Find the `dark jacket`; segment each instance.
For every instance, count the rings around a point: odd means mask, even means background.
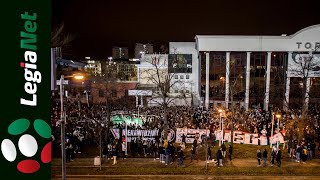
[[[260,150],[258,153],[257,151],[257,158],[260,159],[262,158],[262,155]]]
[[[267,158],[267,153],[268,155],[267,150],[264,150],[263,154],[263,158]]]
[[[229,146],[229,154],[232,154],[233,153],[233,149],[232,146]]]
[[[224,143],[221,145],[221,147],[222,151],[226,151],[226,147]]]
[[[184,155],[183,150],[180,149],[178,152],[178,157],[180,158],[184,158]]]
[[[279,150],[276,156],[276,160],[278,161],[281,160],[282,153],[281,150]]]
[[[216,154],[217,161],[218,159],[222,159],[223,155],[222,157],[222,153],[221,150],[218,150]]]

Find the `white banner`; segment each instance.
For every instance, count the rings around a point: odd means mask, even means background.
[[[233,143],[243,144],[262,145],[268,145],[268,137],[263,134],[263,135],[256,133],[249,133],[241,131],[234,131],[233,134]],[[283,134],[279,133],[275,133],[273,136],[269,137],[269,139],[272,144],[276,144],[278,140],[280,143],[284,143],[284,138]],[[224,130],[224,141],[229,142],[231,142],[231,131],[229,130]],[[215,130],[216,140],[220,141],[222,138],[222,132],[219,130]]]
[[[210,130],[206,129],[195,129],[181,128],[177,128],[176,133],[176,141],[177,143],[181,143],[182,141],[182,135],[184,134],[186,137],[186,143],[193,143],[194,139],[196,139],[198,143],[201,143],[202,141],[202,137],[207,136],[209,136]]]

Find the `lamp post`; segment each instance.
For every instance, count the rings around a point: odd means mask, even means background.
[[[276,114],[276,117],[278,121],[277,130],[278,128],[278,134],[279,132],[280,134],[280,122],[279,124],[281,116],[280,114]],[[277,151],[279,148],[279,133],[277,137]]]
[[[66,180],[66,157],[65,140],[65,125],[66,121],[65,118],[65,114],[63,106],[63,88],[65,75],[61,75],[60,82],[60,94],[61,112],[61,132],[61,146],[62,164],[62,180]],[[66,76],[66,78],[71,77],[75,78],[76,79],[83,79],[83,75],[74,75],[70,76]]]
[[[273,138],[273,134],[274,122],[274,114],[272,111],[272,121],[271,134],[272,139]],[[272,146],[272,142],[269,137],[270,145],[270,149]]]
[[[222,114],[222,109],[218,109],[220,119],[219,128],[219,129],[222,133],[221,140],[220,138],[219,144],[219,148],[221,146],[223,138],[223,126],[222,117],[221,112]]]
[[[88,92],[85,90],[84,92],[86,95],[87,106],[89,107],[89,101]]]

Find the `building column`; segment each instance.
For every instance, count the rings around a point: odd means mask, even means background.
[[[143,107],[143,96],[141,94],[141,107]]]
[[[264,110],[268,111],[269,101],[270,85],[270,79],[271,63],[271,52],[268,52],[267,57],[267,65],[266,69],[267,67],[266,74],[266,84],[265,95]]]
[[[226,81],[225,88],[225,108],[228,108],[229,100],[229,84],[230,68],[230,52],[226,52],[226,74],[225,83]]]
[[[205,98],[205,106],[207,110],[209,107],[209,58],[210,52],[206,52],[205,55],[206,53],[206,83]]]
[[[290,77],[287,77],[286,80],[286,84],[285,99],[283,105],[283,109],[284,111],[288,111],[289,107],[289,102],[290,88]]]
[[[137,81],[140,82],[140,68],[137,68]]]
[[[249,104],[250,90],[250,56],[251,52],[247,52],[246,67],[246,79],[245,94],[245,106],[246,112],[249,108]]]
[[[137,95],[135,96],[136,100],[136,107],[140,106],[139,105],[139,99]]]
[[[308,110],[309,102],[309,94],[311,86],[311,78],[309,77],[307,78],[306,87],[305,102],[306,110]]]

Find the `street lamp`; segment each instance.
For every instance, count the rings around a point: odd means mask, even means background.
[[[218,109],[220,120],[219,126],[221,133],[222,131],[222,136],[219,142],[219,148],[221,146],[223,138],[223,125],[222,116],[222,112],[223,110],[222,109]]]
[[[65,118],[65,114],[63,106],[63,85],[65,84],[64,79],[69,77],[77,79],[77,80],[82,79],[83,79],[83,75],[79,74],[73,74],[75,75],[67,76],[61,75],[60,82],[60,94],[61,112],[61,146],[62,164],[62,180],[66,180],[66,157],[65,140],[65,122],[66,124]]]
[[[278,121],[278,127],[277,125],[278,133],[279,133],[280,133],[280,123],[279,123],[281,116],[281,114],[276,114],[276,117]],[[279,149],[279,134],[278,135],[277,138],[277,149]]]
[[[272,111],[272,122],[271,133],[271,137],[273,137],[273,133],[274,123],[274,114]],[[271,140],[269,138],[270,148],[271,148],[273,144]]]

